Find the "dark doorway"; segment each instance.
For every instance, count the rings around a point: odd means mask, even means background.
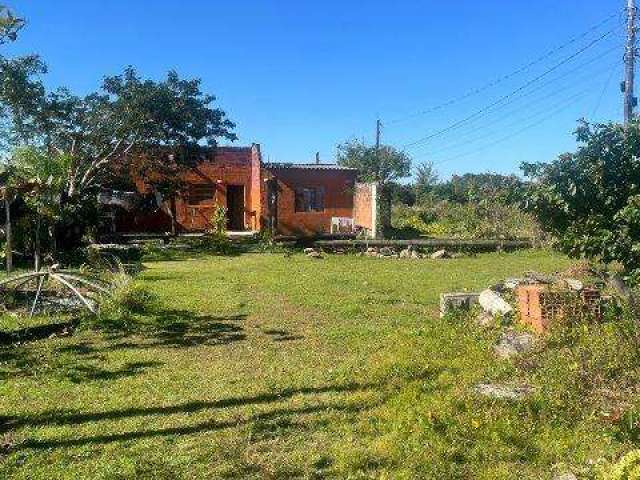
[[[237,231],[244,230],[245,227],[244,222],[244,212],[245,208],[244,201],[244,186],[240,185],[227,185],[227,226],[228,230]]]

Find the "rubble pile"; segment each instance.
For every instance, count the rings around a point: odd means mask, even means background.
[[[408,245],[407,247],[399,250],[393,247],[388,246],[382,247],[369,247],[364,251],[359,252],[355,255],[362,257],[362,256],[379,258],[384,259],[408,259],[415,260],[426,259],[439,260],[457,258],[460,254],[450,252],[444,249],[439,250],[430,254],[422,253],[413,245]],[[304,248],[303,253],[310,258],[322,258],[323,251],[316,248]],[[333,254],[345,254],[345,250],[334,250]]]
[[[525,272],[520,278],[508,278],[478,293],[462,292],[442,293],[440,299],[440,314],[442,318],[451,312],[463,310],[469,311],[474,309],[480,312],[474,317],[475,324],[488,328],[503,328],[493,348],[493,354],[499,359],[507,361],[529,353],[535,348],[539,341],[537,334],[544,334],[553,323],[566,319],[580,318],[584,314],[596,319],[601,315],[603,303],[607,301],[607,297],[602,294],[603,285],[589,272],[568,272],[549,275],[536,272]],[[479,383],[474,388],[474,393],[488,398],[512,401],[517,401],[533,393],[533,388],[524,384]]]

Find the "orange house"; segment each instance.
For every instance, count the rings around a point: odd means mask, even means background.
[[[176,233],[202,232],[210,228],[216,206],[226,207],[227,229],[231,231],[258,231],[267,229],[277,235],[309,236],[362,229],[375,232],[372,196],[373,186],[356,183],[357,170],[336,165],[314,163],[306,164],[263,163],[259,144],[248,147],[218,147],[209,151],[204,159],[183,175],[186,188],[183,194],[170,199],[163,199],[156,195],[154,208],[112,209],[110,231],[114,233],[162,233],[172,231],[175,225]],[[137,182],[139,193],[148,192],[148,187],[143,180]]]

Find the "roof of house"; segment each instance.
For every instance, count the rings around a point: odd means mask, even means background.
[[[272,162],[268,163],[264,163],[264,167],[268,169],[295,169],[318,170],[338,170],[351,171],[355,172],[357,169],[349,167],[337,165],[338,164],[327,164],[309,163],[305,164],[297,163],[287,163]]]

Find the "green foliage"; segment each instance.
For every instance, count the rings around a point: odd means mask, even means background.
[[[416,172],[413,186],[415,191],[415,198],[419,201],[432,193],[439,181],[439,176],[432,162],[426,162],[416,166]]]
[[[431,204],[424,204],[408,207],[401,205],[395,205],[393,213],[393,227],[402,230],[413,230],[415,234],[431,237],[445,237],[465,239],[514,239],[523,238],[540,239],[540,232],[536,221],[531,215],[524,212],[517,206],[500,203],[482,202],[468,202],[463,204],[447,201],[441,201]]]
[[[148,315],[154,312],[158,305],[158,298],[146,286],[134,279],[121,267],[108,274],[106,279],[109,284],[109,294],[102,297],[99,306],[98,318],[86,317],[87,322],[100,329],[132,329],[137,324],[139,315]]]
[[[551,163],[524,164],[522,168],[534,181],[528,197],[528,206],[540,220],[542,226],[556,238],[561,249],[572,256],[602,259],[605,263],[619,261],[630,271],[640,266],[640,124],[635,122],[626,127],[616,124],[590,124],[581,121],[576,133],[579,144],[576,152],[563,154]]]
[[[616,463],[614,465],[603,468],[602,480],[636,480],[640,479],[640,450],[632,450],[626,454]]]
[[[227,210],[224,206],[216,204],[212,210],[211,217],[209,222],[210,226],[208,233],[213,236],[219,238],[226,237],[227,227]]]
[[[437,198],[459,203],[489,201],[507,204],[520,204],[524,198],[526,190],[526,184],[515,175],[505,175],[494,173],[467,173],[462,175],[455,175],[448,181],[437,184],[433,190],[433,195]]]
[[[4,5],[0,5],[0,45],[17,40],[17,33],[24,27],[25,23],[24,19],[16,16],[11,9]]]
[[[354,140],[338,145],[336,157],[338,164],[344,166],[358,169],[360,180],[368,182],[378,182],[383,185],[396,180],[410,176],[411,163],[411,159],[406,153],[396,150],[393,146],[383,145],[378,149],[374,146],[367,145],[362,142]]]

